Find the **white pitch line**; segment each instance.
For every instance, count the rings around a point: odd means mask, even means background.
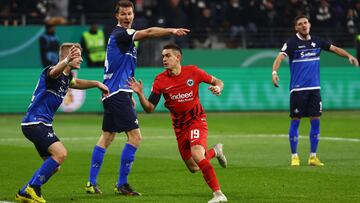
[[[240,138],[238,139],[245,138],[288,138],[288,134],[211,134],[210,132],[209,138]],[[360,142],[360,138],[352,138],[330,137],[320,137],[320,140],[334,141],[355,142]],[[59,139],[63,141],[87,141],[98,140],[99,137],[60,137]],[[173,134],[169,134],[169,136],[143,136],[144,141],[145,140],[162,139],[176,139],[174,135]],[[26,140],[26,138],[0,138],[0,143],[3,142],[22,142]],[[309,137],[307,136],[299,136],[300,139],[306,139]],[[118,139],[122,139],[124,135],[119,135]]]
[[[320,136],[320,140],[334,141],[338,141],[355,142],[360,142],[360,138],[350,138],[332,137],[324,137]],[[253,135],[249,135],[248,137],[254,137],[252,136],[268,138],[270,137],[281,138],[288,138],[288,135],[286,134],[257,134]],[[300,139],[308,139],[308,136],[299,136]]]

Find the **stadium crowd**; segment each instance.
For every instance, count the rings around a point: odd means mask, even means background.
[[[141,29],[149,26],[172,27],[185,27],[192,30],[191,40],[187,38],[177,42],[183,47],[212,47],[211,43],[217,37],[225,41],[229,48],[241,46],[246,41],[246,47],[257,47],[254,39],[265,34],[268,39],[267,47],[278,47],[280,39],[277,33],[286,30],[290,33],[289,27],[293,26],[293,18],[301,13],[310,17],[310,21],[314,26],[313,33],[319,33],[328,39],[337,38],[332,36],[334,31],[342,33],[343,38],[353,38],[358,31],[360,23],[359,17],[360,13],[360,0],[181,0],[133,0],[135,5],[136,19],[134,23],[135,29]],[[104,0],[100,3],[96,0],[5,0],[0,0],[0,22],[4,25],[33,24],[42,24],[45,19],[55,18],[58,24],[87,24],[95,20],[102,25],[113,24],[113,7],[117,0]]]

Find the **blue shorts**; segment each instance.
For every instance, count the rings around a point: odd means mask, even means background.
[[[293,91],[290,95],[290,116],[291,118],[296,117],[300,118],[303,117],[316,117],[321,116],[322,112],[322,102],[320,93],[320,89],[317,89],[313,90]]]
[[[115,94],[108,98],[103,101],[104,113],[103,119],[102,130],[106,132],[128,132],[134,129],[139,129],[137,116],[131,100],[132,93],[124,92],[120,92]]]
[[[47,126],[41,123],[39,124],[30,125],[26,126],[22,126],[22,131],[26,138],[32,142],[35,146],[38,152],[41,157],[46,157],[51,156],[51,155],[48,150],[49,146],[56,142],[60,141],[53,130],[52,126]]]

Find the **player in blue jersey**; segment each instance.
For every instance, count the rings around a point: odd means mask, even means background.
[[[53,118],[55,113],[62,102],[69,87],[76,89],[86,89],[96,87],[100,89],[105,96],[109,94],[108,88],[101,82],[89,80],[83,80],[73,77],[71,71],[73,69],[80,69],[80,65],[82,61],[81,52],[81,48],[79,44],[69,43],[65,43],[60,46],[60,50],[59,54],[60,62],[53,66],[49,66],[43,70],[41,74],[26,114],[21,123],[23,133],[35,146],[39,154],[44,161],[40,168],[36,171],[31,179],[17,194],[15,200],[23,202],[33,202],[46,203],[45,199],[41,196],[41,186],[47,182],[52,175],[56,172],[67,157],[67,151],[56,135],[52,127]]]
[[[287,40],[273,64],[272,81],[275,87],[278,87],[279,79],[277,72],[283,59],[287,56],[289,57],[290,73],[291,77],[290,84],[290,114],[291,120],[289,132],[289,138],[291,151],[292,155],[291,160],[291,166],[300,166],[300,160],[297,153],[298,137],[298,129],[301,117],[310,117],[311,128],[309,133],[310,141],[310,155],[308,161],[308,165],[313,166],[323,166],[323,164],[316,155],[320,134],[320,118],[322,111],[322,106],[320,92],[320,56],[321,50],[324,50],[333,52],[340,56],[347,58],[351,64],[358,66],[359,64],[356,58],[343,49],[336,46],[325,40],[315,36],[310,36],[310,29],[311,25],[307,16],[301,15],[296,17],[294,21],[295,27],[296,35]]]
[[[153,27],[146,29],[137,31],[131,28],[134,18],[134,6],[132,2],[127,0],[122,0],[117,3],[115,10],[115,16],[118,22],[117,26],[115,27],[110,36],[107,47],[104,74],[104,84],[110,89],[110,95],[103,98],[104,114],[102,128],[103,132],[93,150],[90,168],[90,173],[88,182],[85,188],[86,192],[92,194],[100,194],[102,193],[97,183],[97,177],[101,168],[106,150],[115,138],[116,133],[126,132],[127,138],[127,142],[124,147],[121,156],[119,176],[114,190],[116,194],[135,196],[141,195],[132,189],[128,183],[128,176],[134,160],[135,154],[141,142],[141,135],[135,110],[133,105],[135,104],[132,98],[132,91],[127,85],[127,80],[133,77],[136,66],[137,53],[134,41],[140,41],[149,38],[166,36],[171,35],[182,36],[187,34],[190,30],[182,28],[167,28]]]

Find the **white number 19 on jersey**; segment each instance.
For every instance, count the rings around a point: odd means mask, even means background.
[[[198,129],[195,129],[191,130],[191,140],[194,139],[198,139],[200,136],[200,131]]]

